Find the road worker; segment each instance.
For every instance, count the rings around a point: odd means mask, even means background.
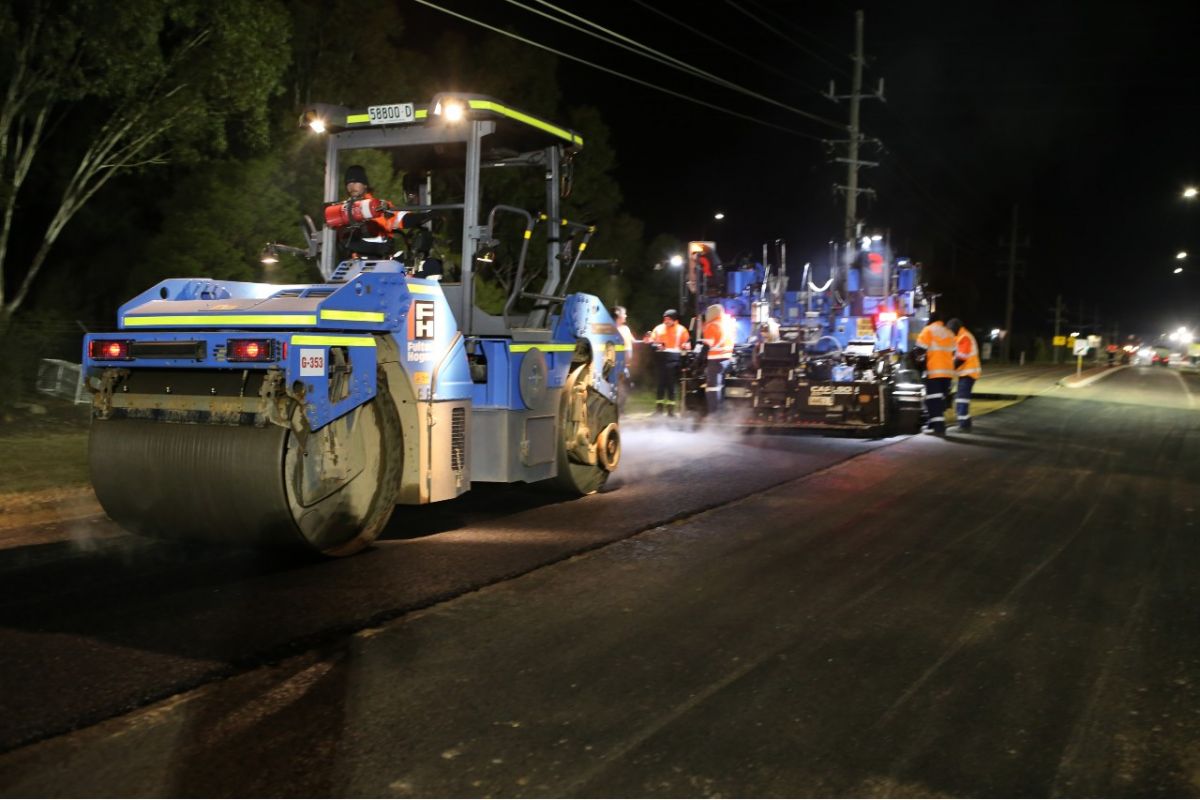
[[[327,208],[326,219],[328,225],[331,219],[329,211],[343,206],[348,212],[354,206],[359,218],[354,221],[344,220],[338,230],[338,242],[340,250],[346,257],[391,258],[396,251],[393,236],[398,231],[415,229],[432,218],[430,214],[395,210],[388,201],[375,198],[365,169],[362,165],[350,165],[345,172],[347,199]]]
[[[676,395],[680,378],[681,353],[690,349],[690,336],[686,327],[679,323],[680,315],[676,309],[667,309],[663,315],[663,322],[657,326],[647,336],[646,340],[654,349],[657,368],[657,382],[655,415],[661,415],[665,412],[669,416],[676,416]]]
[[[981,365],[978,346],[975,338],[959,319],[950,319],[946,326],[956,336],[954,359],[955,371],[958,378],[955,401],[955,411],[958,429],[968,433],[972,427],[970,412],[970,403],[973,387],[981,374]]]
[[[627,310],[622,306],[613,306],[612,315],[623,343],[625,359],[623,371],[618,377],[618,412],[623,414],[628,396],[633,387],[632,376],[632,369],[634,365],[634,343],[632,333],[627,323]]]
[[[916,347],[925,354],[925,404],[928,415],[928,426],[923,432],[945,437],[945,409],[954,373],[955,334],[944,324],[940,315],[932,314],[930,321],[917,336]]]
[[[736,335],[735,320],[726,313],[720,304],[712,304],[705,311],[705,322],[702,334],[703,340],[707,347],[706,380],[706,407],[709,415],[715,415],[720,411],[722,403],[725,372],[731,363]]]

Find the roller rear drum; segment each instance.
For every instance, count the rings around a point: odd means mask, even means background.
[[[295,432],[272,424],[261,427],[164,422],[137,418],[93,419],[89,452],[93,487],[109,517],[132,532],[157,538],[296,548],[331,556],[349,555],[369,545],[382,530],[396,502],[402,463],[399,423],[385,384],[377,397],[301,440]]]

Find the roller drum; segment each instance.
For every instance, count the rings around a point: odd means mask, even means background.
[[[299,535],[291,515],[284,484],[283,461],[289,431],[277,426],[255,427],[172,423],[135,419],[93,420],[89,448],[92,483],[100,503],[113,520],[131,532],[159,538],[200,540],[244,544],[299,544]]]
[[[332,556],[349,555],[369,545],[378,535],[393,510],[399,487],[403,453],[394,406],[385,393],[301,440],[293,431],[275,425],[253,426],[178,423],[136,418],[93,419],[88,453],[94,490],[111,519],[133,533],[162,539],[191,540],[246,546],[295,547]]]

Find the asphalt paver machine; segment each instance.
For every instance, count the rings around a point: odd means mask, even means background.
[[[189,278],[165,279],[119,307],[117,332],[87,334],[84,343],[85,379],[94,396],[89,459],[95,493],[111,518],[132,532],[162,538],[292,546],[332,556],[355,553],[377,538],[397,504],[417,505],[455,498],[477,481],[540,483],[577,496],[598,491],[621,459],[615,380],[625,364],[622,340],[599,298],[565,289],[594,228],[561,218],[563,174],[584,143],[580,134],[485,96],[440,94],[427,104],[397,103],[357,109],[318,105],[306,110],[301,121],[326,139],[325,202],[337,203],[349,150],[386,150],[399,168],[423,178],[418,203],[402,210],[462,218],[448,238],[460,256],[442,280],[427,277],[399,256],[336,259],[335,231],[327,227],[310,238],[324,280],[314,284],[282,285]],[[482,173],[489,169],[514,171],[544,185],[545,206],[537,212],[499,203],[483,213]],[[496,254],[503,218],[518,239],[501,280],[503,308],[482,309],[475,299],[483,281],[475,266]],[[432,174],[449,174],[448,202],[431,203]],[[531,252],[545,251],[545,266],[525,263]]]
[[[720,305],[728,322],[736,331],[734,353],[723,384],[724,421],[740,425],[776,429],[824,429],[876,435],[917,432],[922,422],[924,392],[919,373],[908,359],[917,334],[928,320],[930,302],[919,280],[919,266],[895,255],[881,235],[865,236],[831,252],[829,279],[818,286],[808,264],[789,282],[784,242],[764,246],[761,262],[745,258],[721,270],[713,241],[689,243],[689,287],[697,328],[707,306]],[[696,348],[685,360],[681,387],[686,409],[693,414],[705,414],[705,348]]]

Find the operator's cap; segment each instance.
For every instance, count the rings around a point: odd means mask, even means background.
[[[673,309],[668,309],[663,312],[663,317],[668,317],[678,321],[680,318],[679,312],[675,309],[671,308]]]
[[[358,182],[369,186],[369,181],[364,167],[360,165],[352,165],[346,168],[344,183]]]
[[[704,319],[706,323],[713,321],[720,318],[723,312],[723,307],[719,304],[712,304],[706,308]]]

